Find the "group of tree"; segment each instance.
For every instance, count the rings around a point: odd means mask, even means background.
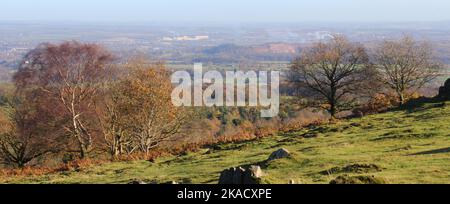
[[[333,118],[341,110],[351,107],[355,100],[374,93],[385,92],[391,92],[395,94],[399,105],[403,105],[407,100],[407,95],[421,88],[436,77],[440,70],[441,66],[434,56],[432,48],[427,42],[419,42],[410,37],[404,37],[399,40],[387,40],[379,44],[370,54],[362,44],[351,42],[343,36],[335,35],[330,41],[317,43],[302,52],[301,56],[292,62],[291,69],[290,78],[303,95],[308,95],[327,105],[326,108]]]
[[[3,102],[0,124],[1,128],[0,137],[0,159],[5,164],[21,168],[31,161],[44,155],[62,153],[72,153],[77,154],[79,158],[86,158],[91,152],[101,150],[109,152],[113,156],[138,152],[147,153],[176,134],[184,122],[185,116],[182,110],[170,105],[171,86],[169,74],[162,64],[147,63],[143,60],[131,60],[126,63],[117,63],[113,55],[105,49],[95,44],[86,44],[75,42],[67,42],[60,44],[44,44],[29,52],[25,57],[13,79],[15,88]]]
[[[170,105],[172,87],[169,71],[160,63],[150,63],[143,59],[135,59],[119,62],[110,52],[98,45],[73,42],[67,42],[59,44],[42,44],[26,55],[13,79],[13,88],[8,93],[1,93],[0,103],[0,161],[9,166],[23,167],[31,162],[48,155],[75,154],[79,158],[85,158],[96,152],[107,153],[113,157],[138,153],[148,154],[152,150],[171,140],[180,133],[187,121],[193,126],[192,115],[185,109]],[[340,111],[354,106],[355,101],[362,97],[385,91],[394,92],[400,105],[404,104],[411,92],[421,87],[436,77],[440,67],[434,57],[432,48],[426,43],[420,43],[408,37],[395,41],[386,41],[381,43],[370,54],[362,44],[351,42],[344,37],[335,35],[330,41],[317,43],[307,49],[303,49],[302,55],[292,62],[290,77],[301,94],[312,97],[317,104],[326,104],[326,108],[333,118]],[[225,128],[230,126],[257,130],[261,132],[263,128],[253,128],[251,124],[258,124],[259,119],[253,117],[257,114],[245,109],[239,109],[231,113],[226,109],[219,109],[206,115],[220,125],[216,132],[227,132]],[[241,134],[242,131],[234,131],[228,134]]]

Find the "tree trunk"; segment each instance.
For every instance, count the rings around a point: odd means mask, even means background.
[[[337,110],[337,106],[336,108],[337,103],[336,94],[337,96],[336,84],[333,82],[331,84],[330,90],[331,90],[330,100],[329,101],[330,109],[329,111],[331,115],[331,119],[333,120],[337,117],[335,117]],[[334,79],[330,79],[330,81],[333,81],[333,80]]]
[[[82,159],[86,158],[87,154],[87,150],[85,146],[81,143],[80,144],[80,159]]]
[[[406,100],[403,92],[399,92],[398,94],[400,107],[401,106],[403,106],[405,104]]]
[[[331,102],[330,105],[330,109],[329,111],[332,119],[335,119],[336,117],[336,113],[337,111],[336,106],[334,102]]]

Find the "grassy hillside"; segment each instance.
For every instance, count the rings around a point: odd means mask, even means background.
[[[134,179],[160,182],[177,181],[187,183],[217,183],[221,171],[226,168],[256,163],[266,160],[271,152],[280,148],[286,148],[293,154],[291,158],[279,160],[268,163],[263,169],[266,174],[263,180],[267,183],[286,183],[290,180],[294,180],[299,183],[326,183],[340,175],[373,175],[390,183],[450,183],[450,102],[444,103],[429,103],[411,110],[401,110],[370,116],[360,119],[354,119],[318,127],[312,127],[303,131],[284,134],[255,141],[232,144],[217,145],[209,153],[207,148],[199,152],[177,157],[168,157],[159,159],[154,163],[143,161],[111,163],[84,170],[32,177],[16,177],[0,179],[0,183],[127,183]],[[353,167],[343,168],[353,164],[360,164],[364,166]],[[314,136],[306,139],[302,136]]]

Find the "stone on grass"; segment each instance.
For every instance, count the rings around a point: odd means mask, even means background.
[[[281,149],[280,149],[274,152],[269,156],[268,161],[272,161],[274,160],[286,158],[290,156],[290,152],[287,150],[283,148]]]
[[[135,179],[137,180],[134,180],[128,183],[129,184],[139,185],[143,185],[147,184],[147,183],[141,180]]]
[[[168,182],[164,183],[164,184],[171,185],[178,185],[179,183],[175,181],[172,181]]]
[[[219,180],[219,184],[260,184],[261,182],[261,178],[263,175],[263,173],[260,166],[250,166],[248,167],[241,167],[231,168],[223,171],[220,176]]]

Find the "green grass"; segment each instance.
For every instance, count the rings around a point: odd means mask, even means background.
[[[188,183],[202,183],[213,184],[217,183],[221,171],[228,168],[248,164],[253,164],[266,160],[270,153],[282,147],[287,149],[293,154],[291,158],[270,162],[263,170],[267,175],[262,179],[266,183],[277,183],[284,184],[291,180],[301,183],[328,183],[333,179],[341,175],[358,176],[366,175],[384,179],[389,183],[450,183],[450,101],[444,106],[440,103],[428,103],[412,111],[401,110],[344,121],[334,124],[311,128],[298,132],[282,134],[277,136],[243,143],[218,145],[211,154],[206,154],[207,148],[199,152],[177,157],[167,157],[158,159],[155,163],[143,161],[110,163],[84,170],[32,177],[16,177],[0,179],[1,183],[125,183],[135,179],[160,182],[177,181]],[[344,172],[340,171],[328,174],[323,172],[336,167],[341,168],[352,164],[372,164],[380,167],[382,171]],[[319,137],[307,139],[300,137],[306,133],[315,133]]]

